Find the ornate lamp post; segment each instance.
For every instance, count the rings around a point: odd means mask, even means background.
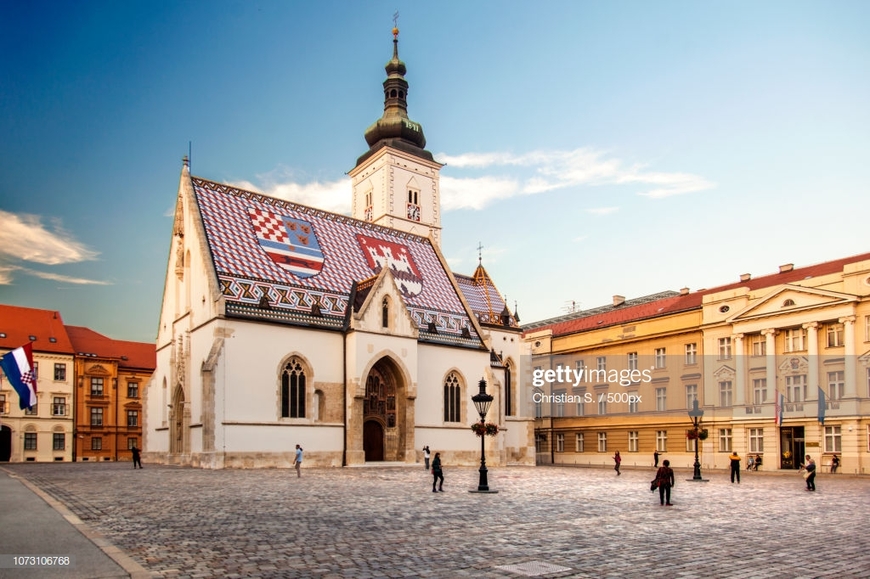
[[[693,409],[687,413],[693,421],[694,433],[694,448],[695,454],[693,478],[689,480],[696,482],[706,482],[708,481],[702,478],[700,468],[698,443],[699,437],[699,429],[701,418],[703,417],[704,411],[699,409],[699,405],[697,400],[693,400]]]
[[[480,416],[480,424],[483,429],[485,423],[485,418],[488,411],[493,400],[493,396],[486,393],[486,382],[484,378],[479,381],[479,393],[471,397],[472,401]],[[473,490],[469,492],[488,493],[494,493],[499,491],[492,491],[489,489],[487,476],[488,472],[486,467],[485,458],[485,435],[481,433],[481,465],[479,471],[479,483],[476,491]]]

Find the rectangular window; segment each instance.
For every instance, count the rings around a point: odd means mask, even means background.
[[[127,449],[129,450],[133,448],[134,447],[138,447],[138,439],[135,437],[128,437],[127,440]]]
[[[606,432],[599,432],[597,437],[598,441],[598,452],[607,452],[607,436]]]
[[[724,407],[728,407],[732,405],[732,381],[719,381],[720,406]]]
[[[604,415],[607,413],[607,409],[606,394],[600,392],[598,403],[598,415]]]
[[[578,371],[581,370],[585,369],[585,361],[581,359],[577,360],[575,364]]]
[[[24,450],[37,450],[37,432],[24,432]]]
[[[102,450],[102,438],[100,437],[92,437],[91,440],[91,450]]]
[[[766,337],[760,334],[752,335],[750,339],[751,343],[751,356],[766,356]]]
[[[638,369],[638,356],[637,352],[628,353],[628,370],[632,371]]]
[[[719,452],[731,452],[732,448],[732,429],[719,429]]]
[[[138,410],[127,410],[127,427],[135,427],[139,426],[138,415],[139,414]]]
[[[66,364],[62,363],[54,363],[54,381],[66,381]]]
[[[753,394],[753,404],[758,405],[765,403],[767,399],[767,391],[766,378],[757,378],[752,380]]]
[[[865,315],[864,320],[865,318],[865,334],[864,341],[866,342],[870,342],[870,315]]]
[[[841,426],[826,426],[824,430],[825,440],[825,452],[842,452],[841,433]]]
[[[843,324],[831,324],[827,326],[826,334],[827,338],[827,348],[844,346],[843,336],[844,328]]]
[[[666,367],[666,348],[655,348],[655,369],[662,369]]]
[[[34,404],[33,406],[24,410],[24,414],[28,416],[38,416],[38,404]]]
[[[629,431],[628,436],[628,448],[629,452],[638,452],[638,445],[639,435],[638,431]]]
[[[657,430],[656,433],[656,449],[660,452],[667,452],[667,430]]]
[[[90,408],[90,426],[103,426],[103,408]]]
[[[666,411],[666,388],[662,387],[655,389],[656,401],[656,411]]]
[[[8,413],[8,409],[6,405],[6,395],[1,393],[0,394],[0,414],[4,414]]]
[[[718,338],[719,359],[721,360],[730,359],[732,352],[732,341],[730,336],[725,338]]]
[[[53,435],[53,450],[57,451],[61,451],[65,450],[65,433],[59,433],[55,432]]]
[[[689,384],[685,386],[686,390],[686,409],[694,409],[694,402],[698,400],[698,386],[695,384]]]
[[[690,343],[685,345],[685,365],[695,365],[697,362],[697,343]]]
[[[552,416],[557,417],[565,417],[565,405],[564,400],[566,396],[566,390],[553,390],[553,395],[557,397],[553,399],[557,401],[552,405],[552,409],[553,413]]]
[[[102,396],[104,391],[104,379],[100,377],[91,377],[90,381],[91,383],[91,396]]]
[[[828,372],[828,400],[841,400],[844,395],[844,371],[835,371],[833,372]]]
[[[561,434],[556,434],[556,451],[559,452],[564,452],[564,434],[559,433]]]
[[[806,375],[791,375],[785,377],[786,389],[786,398],[788,402],[795,403],[801,402],[806,399],[807,377]]]
[[[637,413],[639,410],[639,398],[636,392],[629,392],[629,413]]]
[[[139,382],[127,382],[127,398],[139,398]]]
[[[760,453],[764,451],[763,438],[763,428],[753,428],[749,430],[750,452]]]
[[[785,347],[784,351],[788,353],[793,352],[804,351],[806,348],[805,344],[806,333],[803,328],[794,328],[785,330]]]
[[[596,358],[597,369],[600,371],[606,371],[606,357],[602,356]]]
[[[585,438],[583,433],[576,433],[575,442],[575,448],[576,452],[581,453],[585,452]]]
[[[54,397],[52,407],[52,416],[66,416],[66,408],[65,397]]]
[[[576,399],[581,400],[576,403],[576,416],[580,417],[585,415],[585,405],[582,400],[585,396],[585,389],[581,389],[573,394],[579,398]]]

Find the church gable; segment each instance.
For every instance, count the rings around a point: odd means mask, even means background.
[[[419,335],[417,325],[405,305],[391,269],[385,268],[375,277],[360,284],[357,291],[359,297],[365,296],[363,300],[355,300],[353,329],[407,337],[417,339]]]
[[[771,316],[788,314],[820,307],[828,307],[856,301],[856,297],[837,292],[791,285],[784,285],[736,314],[731,321],[736,322]]]
[[[331,213],[193,177],[193,185],[214,267],[225,303],[225,315],[344,330],[352,304],[351,290],[355,282],[368,279],[388,267],[394,280],[398,299],[414,321],[420,340],[479,348],[481,341],[445,269],[429,239]]]

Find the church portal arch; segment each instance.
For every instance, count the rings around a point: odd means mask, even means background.
[[[413,425],[408,425],[409,407],[414,402],[408,399],[407,379],[399,366],[390,356],[382,356],[370,369],[366,375],[363,403],[362,445],[366,461],[404,461],[409,447],[413,442],[408,434],[413,430]]]

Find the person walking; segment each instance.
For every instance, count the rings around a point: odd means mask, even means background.
[[[297,478],[301,478],[301,467],[303,460],[303,451],[302,447],[298,444],[296,444],[295,457],[293,464],[297,473]]]
[[[443,485],[444,479],[441,462],[440,456],[440,452],[436,452],[432,463],[433,485],[432,492],[443,492]],[[437,484],[440,479],[437,490],[436,489],[436,482]]]
[[[741,457],[734,450],[729,457],[730,461],[731,483],[733,484],[735,481],[735,476],[738,485],[740,482],[740,463]]]
[[[654,461],[654,468],[658,468],[659,462],[659,453],[656,448],[653,455]]]
[[[425,470],[429,471],[430,467],[430,450],[428,446],[428,445],[423,447],[423,452],[425,464]]]
[[[618,476],[622,473],[620,473],[621,457],[619,451],[616,451],[614,456],[613,458],[615,462],[615,470]]]
[[[133,464],[133,468],[136,469],[137,467],[141,469],[142,468],[141,459],[141,451],[134,444],[131,449]]]
[[[814,481],[816,474],[816,466],[815,462],[810,455],[805,455],[806,462],[800,466],[805,469],[808,474],[805,479],[807,487],[806,490],[809,491],[815,491],[816,489]]]
[[[670,463],[667,459],[663,461],[663,466],[657,470],[656,479],[658,481],[658,485],[660,497],[660,502],[662,506],[672,506],[671,499],[671,488],[675,485],[674,471],[669,467]]]

